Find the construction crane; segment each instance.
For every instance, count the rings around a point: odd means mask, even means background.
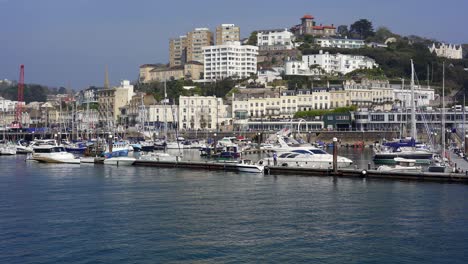
[[[12,128],[21,129],[22,127],[22,108],[24,100],[24,66],[22,63],[20,66],[20,74],[18,84],[18,96],[17,100],[15,120],[12,125]]]

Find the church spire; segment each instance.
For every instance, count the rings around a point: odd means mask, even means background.
[[[104,88],[107,89],[109,88],[109,82],[108,71],[108,67],[106,64],[105,69],[105,75]]]

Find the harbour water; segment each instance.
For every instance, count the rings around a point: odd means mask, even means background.
[[[24,156],[0,157],[0,263],[259,263],[468,263],[468,185],[378,180],[338,179],[315,177],[269,176],[239,173],[134,167],[117,167],[98,165],[56,165],[25,162]],[[366,154],[356,153],[356,157],[363,157],[360,166],[367,165]]]

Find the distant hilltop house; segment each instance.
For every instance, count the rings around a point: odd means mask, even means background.
[[[435,52],[438,57],[443,57],[451,59],[461,59],[463,58],[463,54],[462,45],[458,46],[450,44],[446,45],[448,44],[443,43],[437,46],[434,42],[433,45],[429,47],[430,52],[433,53]]]
[[[314,22],[314,17],[308,14],[305,14],[301,19],[301,24],[295,26],[291,28],[291,31],[297,36],[309,35],[325,37],[334,36],[336,35],[336,28],[333,24],[331,25],[317,25],[315,21]]]
[[[341,53],[333,54],[320,50],[319,54],[303,55],[301,61],[292,60],[285,62],[285,74],[288,75],[317,76],[325,74],[340,74],[344,75],[358,69],[371,69],[379,67],[375,60],[365,56],[357,55],[339,54]]]
[[[268,30],[257,30],[257,45],[259,48],[259,50],[289,50],[294,48],[293,42],[295,38],[293,33],[292,33],[287,29],[272,29]]]

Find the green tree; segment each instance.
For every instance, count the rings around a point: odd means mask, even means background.
[[[253,31],[250,35],[248,40],[247,43],[249,45],[251,45],[256,46],[258,42],[257,39],[257,33],[258,35],[257,31]]]
[[[399,37],[398,35],[394,34],[391,30],[386,27],[380,27],[376,30],[375,35],[375,41],[380,42],[385,42],[388,38],[395,37]]]
[[[340,36],[344,37],[349,35],[349,33],[348,26],[346,25],[341,25],[337,27],[337,32]]]
[[[354,37],[358,37],[362,39],[365,39],[374,35],[374,31],[372,23],[369,20],[365,19],[360,19],[352,24],[349,31],[352,36]]]

